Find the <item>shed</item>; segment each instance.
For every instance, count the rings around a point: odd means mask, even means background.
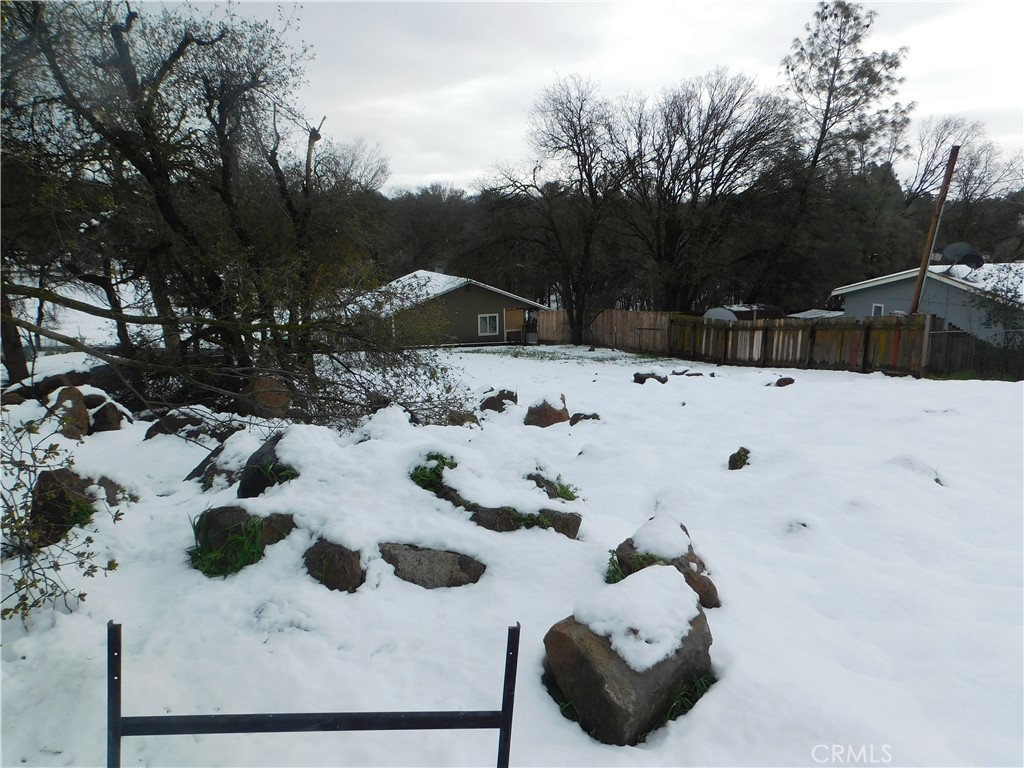
[[[964,264],[930,266],[926,274],[918,309],[920,314],[931,314],[983,340],[996,344],[1017,343],[1024,332],[1024,263],[985,264],[974,269]],[[835,288],[831,295],[844,297],[844,316],[856,318],[905,314],[909,313],[919,269],[913,269]]]
[[[740,320],[744,321],[770,319],[783,319],[787,317],[786,313],[780,308],[763,304],[735,304],[713,308],[706,311],[703,316],[704,318],[733,321]]]
[[[450,344],[519,343],[530,340],[530,329],[535,330],[536,311],[549,308],[542,304],[468,278],[422,270],[418,270],[393,281],[384,289],[390,293],[401,296],[402,306],[394,307],[391,311],[428,304],[437,306],[447,325],[445,334]]]

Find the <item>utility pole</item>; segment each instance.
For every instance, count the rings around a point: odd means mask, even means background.
[[[915,286],[912,302],[908,313],[912,315],[917,313],[934,243],[936,238],[938,226],[960,147],[959,145],[954,145],[951,149],[943,180],[937,200],[925,246]]]

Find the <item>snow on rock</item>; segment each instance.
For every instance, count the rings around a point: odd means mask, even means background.
[[[686,555],[691,545],[691,540],[684,530],[680,521],[668,515],[661,514],[652,518],[633,534],[632,538],[637,551],[650,554],[663,559],[669,560]]]
[[[586,625],[596,634],[608,637],[613,648],[634,671],[643,672],[670,656],[678,649],[689,632],[691,622],[699,615],[697,596],[688,586],[683,576],[674,567],[659,565],[646,568],[617,583],[608,585],[576,604],[573,615],[576,620]]]
[[[566,406],[565,396],[559,393],[548,392],[543,396],[533,402],[530,407],[535,408],[547,405],[555,409],[560,409]]]

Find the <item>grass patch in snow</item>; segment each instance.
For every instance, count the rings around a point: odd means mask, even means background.
[[[427,453],[427,462],[414,468],[410,474],[410,478],[419,486],[424,489],[436,493],[443,488],[443,473],[445,469],[454,468],[458,465],[453,458],[437,452]]]
[[[617,583],[623,580],[627,575],[623,570],[618,560],[615,550],[609,550],[609,558],[605,578],[605,582],[609,584]],[[634,572],[655,564],[667,564],[665,560],[654,555],[646,553],[635,553],[630,556],[630,561],[634,568]]]
[[[258,562],[263,555],[262,536],[262,518],[253,518],[229,530],[226,542],[222,548],[216,549],[209,548],[207,539],[198,529],[196,520],[191,521],[196,544],[188,550],[190,565],[208,577],[225,576],[238,572],[246,566]]]

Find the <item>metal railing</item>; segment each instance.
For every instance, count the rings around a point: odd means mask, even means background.
[[[120,767],[121,738],[130,736],[201,734],[339,731],[499,729],[497,768],[508,768],[520,630],[519,623],[508,628],[501,710],[488,711],[382,712],[245,714],[149,716],[123,716],[121,710],[122,658],[121,625],[110,621],[108,625],[108,674],[107,767],[114,768]]]

